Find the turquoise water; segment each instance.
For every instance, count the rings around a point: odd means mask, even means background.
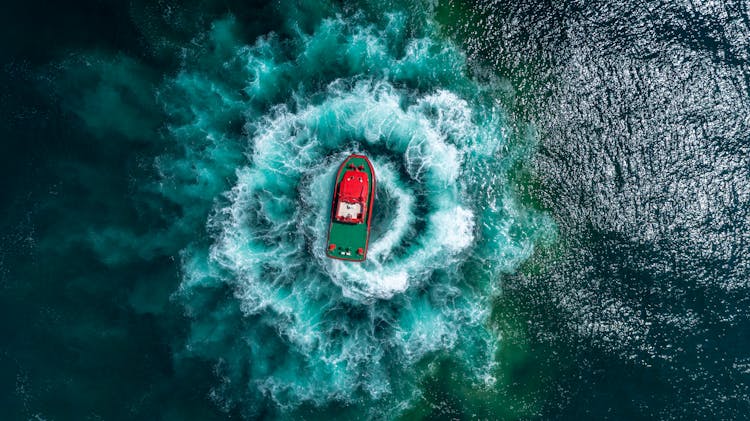
[[[345,406],[345,416],[400,416],[424,399],[418,385],[441,359],[451,359],[464,381],[479,389],[492,388],[497,380],[495,355],[502,344],[489,320],[491,300],[502,290],[498,280],[530,256],[538,239],[553,232],[551,220],[519,203],[509,185],[508,172],[534,139],[510,127],[508,114],[495,97],[504,87],[472,78],[460,49],[439,35],[430,14],[397,9],[382,14],[379,6],[368,19],[368,10],[341,11],[311,23],[309,32],[298,26],[298,16],[285,17],[290,32],[264,35],[249,45],[237,38],[238,22],[230,17],[213,23],[210,31],[189,52],[180,74],[164,83],[158,98],[173,121],[167,134],[182,150],[156,159],[162,178],[159,189],[185,213],[175,226],[205,229],[207,241],[190,243],[180,252],[182,280],[175,296],[189,311],[191,326],[183,353],[217,362],[217,383],[211,395],[226,409],[236,405],[251,416],[269,407],[275,413],[290,414],[304,405],[316,407]],[[331,187],[337,166],[350,153],[368,154],[378,176],[377,206],[368,261],[360,266],[327,259],[324,252]],[[231,293],[216,300],[216,288]]]
[[[656,4],[647,6],[476,2],[334,2],[310,1],[263,4],[222,2],[78,2],[65,6],[40,2],[13,6],[7,15],[0,109],[7,152],[1,158],[3,209],[0,254],[0,401],[11,419],[744,419],[748,409],[748,239],[747,80],[746,11],[732,3],[716,10]],[[343,159],[354,152],[370,156],[378,181],[368,261],[355,265],[324,257],[333,175]]]

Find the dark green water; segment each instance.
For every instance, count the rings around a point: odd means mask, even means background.
[[[750,15],[745,2],[685,3],[411,2],[79,2],[66,5],[38,1],[8,5],[2,16],[0,91],[1,178],[0,275],[0,398],[6,419],[747,419],[750,412],[750,346],[748,304],[750,257],[750,118]],[[323,256],[332,176],[343,157],[354,152],[370,155],[379,178],[369,262],[355,266]]]

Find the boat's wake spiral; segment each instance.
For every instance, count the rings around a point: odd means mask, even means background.
[[[340,286],[343,295],[351,299],[369,303],[376,299],[387,299],[427,279],[437,269],[447,270],[475,240],[473,203],[462,203],[470,196],[463,192],[481,175],[461,170],[463,155],[472,154],[474,159],[482,154],[467,145],[466,133],[457,133],[449,138],[438,125],[468,127],[471,113],[466,102],[445,90],[419,98],[404,110],[401,105],[406,100],[388,83],[360,82],[351,87],[330,86],[327,98],[322,104],[302,108],[295,114],[281,107],[265,120],[251,142],[251,165],[239,170],[237,183],[229,195],[231,203],[213,219],[220,237],[212,249],[212,258],[234,273],[249,296],[260,291],[253,281],[262,282],[270,267],[276,282],[283,278],[290,283],[304,270],[316,269],[314,277],[321,282],[332,282]],[[363,264],[352,264],[328,259],[324,252],[333,179],[339,163],[346,153],[371,151],[380,183],[376,225],[369,259]],[[462,186],[457,180],[462,173],[469,178]],[[415,226],[420,218],[419,233]]]
[[[185,353],[215,361],[223,383],[213,392],[218,402],[258,410],[271,401],[276,409],[293,410],[303,404],[381,402],[396,413],[418,396],[419,364],[457,351],[464,354],[466,376],[479,383],[492,381],[495,348],[499,340],[487,327],[491,297],[498,291],[500,273],[513,270],[529,255],[546,219],[516,203],[507,175],[521,155],[510,143],[512,135],[501,107],[483,94],[497,88],[468,78],[461,53],[424,24],[423,35],[410,39],[406,17],[394,13],[378,23],[366,23],[361,16],[323,20],[311,34],[297,34],[297,40],[282,42],[272,36],[246,47],[231,39],[232,21],[218,23],[206,42],[215,54],[223,54],[213,70],[202,57],[194,70],[188,61],[183,72],[163,89],[161,99],[178,123],[170,127],[172,137],[182,144],[185,151],[158,161],[166,179],[178,181],[168,195],[187,209],[195,198],[196,181],[213,194],[206,241],[197,241],[183,251],[183,281],[179,295],[194,323]],[[378,184],[368,261],[361,264],[336,261],[324,256],[334,174],[343,157],[354,152],[367,154],[373,162]],[[181,187],[179,180],[188,167],[195,177]],[[224,130],[244,121],[241,136]]]

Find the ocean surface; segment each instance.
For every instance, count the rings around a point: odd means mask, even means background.
[[[746,1],[412,1],[74,1],[28,0],[7,3],[0,17],[0,409],[7,420],[220,420],[225,419],[578,420],[750,420],[750,4]],[[355,264],[327,259],[324,254],[334,173],[351,152],[369,155],[379,180],[367,263]]]

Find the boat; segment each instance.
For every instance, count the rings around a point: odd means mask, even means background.
[[[368,158],[363,155],[352,154],[343,161],[338,170],[335,181],[331,209],[330,222],[327,240],[326,253],[328,257],[348,261],[360,262],[366,259],[372,216],[373,203],[375,198],[376,179],[374,170]]]

